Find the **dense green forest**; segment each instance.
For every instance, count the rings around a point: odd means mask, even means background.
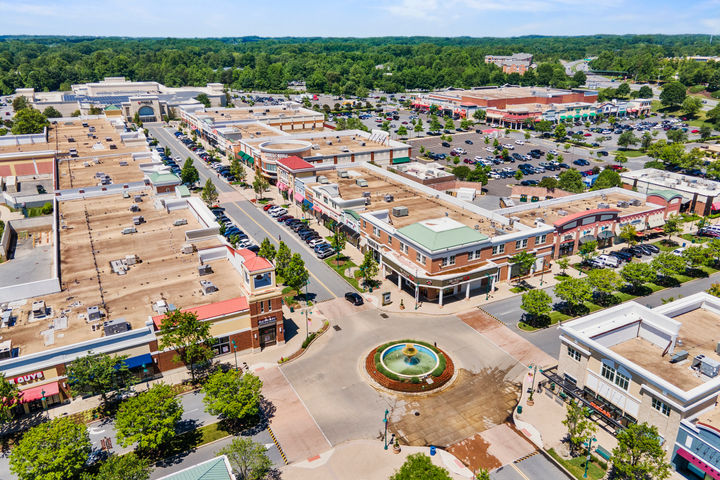
[[[573,79],[566,77],[558,61],[598,56],[592,65],[596,69],[626,71],[639,80],[665,79],[689,62],[668,61],[667,58],[695,54],[720,55],[720,45],[710,43],[708,35],[641,35],[613,36],[599,35],[578,37],[444,38],[422,37],[345,38],[259,38],[255,37],[191,39],[59,37],[0,37],[0,90],[4,95],[22,87],[33,87],[39,90],[66,90],[74,83],[100,80],[106,76],[125,76],[133,80],[156,80],[169,86],[202,85],[208,82],[220,82],[238,89],[283,90],[289,81],[303,80],[311,91],[361,95],[374,87],[390,92],[455,86],[462,87],[508,83],[534,85],[573,86]],[[522,77],[516,74],[505,75],[499,68],[483,63],[486,54],[508,54],[521,51],[534,54],[539,66],[538,70]],[[712,65],[693,65],[687,79],[692,84],[709,80],[717,69]]]

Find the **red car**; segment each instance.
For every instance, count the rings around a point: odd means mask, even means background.
[[[613,164],[608,167],[616,171],[620,171],[623,170],[624,166],[623,168],[622,166],[617,164]]]
[[[589,133],[585,133],[584,135],[585,137],[589,137],[592,135]]]
[[[274,207],[276,205],[272,204],[268,203],[269,204],[266,204],[263,208],[264,211],[268,211],[269,209]]]
[[[694,129],[690,132],[695,134],[699,133],[699,130],[698,129]]]

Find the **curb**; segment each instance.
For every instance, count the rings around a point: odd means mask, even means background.
[[[276,438],[270,426],[268,424],[267,430],[269,433],[275,445],[278,449],[281,456],[285,464],[286,465],[290,464],[289,463],[283,450]]]
[[[277,365],[281,366],[291,362],[303,356],[304,354],[315,341],[319,339],[324,333],[330,330],[330,325],[328,320],[325,327],[327,328],[322,328],[316,332],[315,336],[308,344],[305,348],[301,348],[297,351],[293,353],[299,353],[294,357],[292,353],[287,359],[282,362],[278,362]]]

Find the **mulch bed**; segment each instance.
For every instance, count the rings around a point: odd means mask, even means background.
[[[417,383],[397,381],[389,378],[376,370],[375,365],[374,357],[378,347],[376,347],[368,355],[365,362],[366,370],[373,380],[384,387],[396,391],[414,393],[431,391],[440,388],[452,378],[454,373],[454,365],[450,357],[442,350],[437,348],[444,357],[446,361],[446,368],[440,376],[436,377],[430,376],[433,380],[433,384],[428,384],[424,381]]]

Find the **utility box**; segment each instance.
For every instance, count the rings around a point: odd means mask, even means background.
[[[186,219],[179,219],[173,222],[174,227],[175,226],[178,226],[187,225],[187,222],[188,223]]]
[[[392,207],[392,215],[396,217],[404,217],[409,215],[409,211],[408,207],[402,206]]]
[[[134,201],[135,203],[139,203],[143,202],[142,196],[140,195],[135,195],[134,197]]]
[[[132,234],[137,232],[137,231],[135,227],[126,227],[128,228],[124,228],[121,233],[124,234]]]
[[[135,225],[139,225],[145,222],[145,220],[143,216],[137,216],[133,217],[133,224]]]
[[[135,265],[139,260],[137,256],[138,255],[126,255],[125,257],[125,261],[126,265]]]
[[[198,267],[198,272],[200,276],[208,275],[212,273],[212,269],[210,265],[208,264],[203,264]]]
[[[355,180],[356,185],[360,187],[368,187],[368,182],[363,178],[359,178]]]
[[[102,315],[98,306],[92,306],[87,308],[87,320],[90,321],[96,321],[100,320]]]
[[[676,352],[671,356],[670,363],[677,363],[684,360],[688,358],[689,353],[685,350],[681,350],[677,352]]]
[[[181,253],[186,254],[192,254],[194,251],[194,245],[192,244],[186,244],[182,246]]]

